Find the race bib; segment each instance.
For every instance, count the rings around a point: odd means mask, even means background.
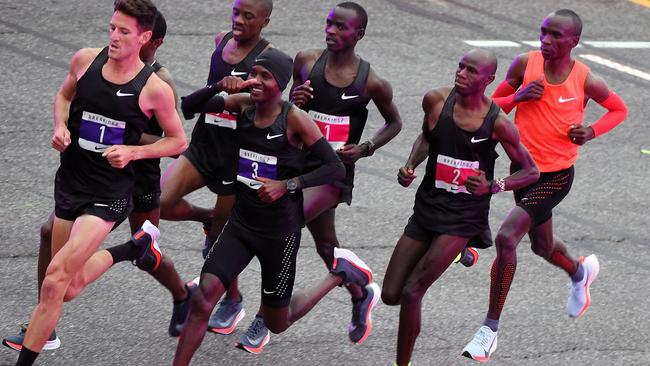
[[[89,151],[101,153],[107,148],[113,145],[117,145],[124,144],[124,139],[126,123],[108,118],[101,115],[84,111],[82,115],[80,126],[80,135],[78,141],[80,147]]]
[[[276,179],[277,175],[277,157],[266,155],[243,149],[239,149],[239,168],[237,180],[243,183],[248,187],[254,189],[259,189],[263,183],[259,182],[256,178],[260,177],[272,179]]]
[[[218,113],[205,113],[205,123],[208,124],[231,129],[236,129],[236,124],[237,116],[225,111]],[[227,96],[228,94],[222,91],[219,95],[223,96]]]
[[[470,194],[464,185],[468,177],[478,175],[478,173],[473,170],[479,168],[479,161],[467,161],[446,156],[439,154],[437,157],[435,183],[435,187],[442,189],[455,194],[460,193]]]
[[[319,128],[326,139],[334,150],[338,149],[345,145],[349,137],[350,125],[350,116],[333,116],[318,112],[312,110],[308,112],[309,115]]]

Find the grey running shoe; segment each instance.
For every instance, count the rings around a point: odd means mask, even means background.
[[[245,315],[245,311],[242,306],[243,301],[243,297],[239,302],[232,299],[225,298],[220,302],[216,312],[210,317],[208,324],[208,331],[220,334],[227,335],[232,333],[237,325],[243,318]]]
[[[178,337],[181,333],[185,325],[189,312],[191,299],[195,292],[197,291],[198,287],[194,282],[191,281],[187,283],[186,282],[185,286],[188,293],[188,297],[184,300],[178,303],[174,303],[173,308],[172,316],[169,325],[168,332],[171,337]]]
[[[131,240],[140,250],[139,256],[135,261],[135,265],[142,270],[149,272],[157,270],[162,260],[162,254],[157,241],[160,237],[160,233],[157,227],[148,220],[147,219],[140,229],[132,236]]]
[[[21,350],[27,329],[28,324],[23,324],[18,334],[3,339],[2,344],[14,350],[19,351]],[[61,342],[57,335],[55,330],[54,330],[47,341],[43,349],[44,350],[54,350],[60,348]]]
[[[371,269],[355,254],[352,251],[334,247],[334,260],[332,266],[331,273],[338,275],[343,275],[344,279],[344,284],[355,284],[365,288],[372,280],[373,275]]]
[[[257,315],[254,320],[245,333],[240,337],[239,341],[236,345],[236,347],[251,353],[257,354],[261,353],[263,348],[270,341],[270,332],[264,322],[264,318],[258,315]]]
[[[352,319],[349,326],[349,337],[352,342],[359,344],[363,343],[370,334],[372,329],[372,322],[371,313],[374,307],[380,298],[381,288],[374,282],[364,288],[364,296],[357,301],[353,300]]]

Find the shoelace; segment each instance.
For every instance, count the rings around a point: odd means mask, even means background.
[[[478,338],[478,342],[483,348],[487,348],[489,346],[488,342],[490,337],[488,333],[485,329],[481,328],[477,334],[477,337],[476,335],[475,339]]]
[[[256,340],[265,326],[263,318],[256,317],[252,324],[251,325],[247,330],[246,332],[246,336],[251,340]]]

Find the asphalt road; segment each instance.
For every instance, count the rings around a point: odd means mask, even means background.
[[[491,365],[649,365],[650,293],[647,247],[650,206],[648,175],[650,156],[640,153],[642,148],[650,148],[647,97],[650,48],[600,48],[583,43],[575,55],[595,55],[626,67],[612,68],[581,58],[625,99],[631,111],[628,119],[617,130],[582,147],[573,191],[554,212],[555,232],[575,255],[598,254],[602,273],[592,287],[593,304],[585,316],[576,322],[564,315],[567,276],[531,253],[527,239],[520,245],[518,269],[501,322],[498,347]],[[370,20],[365,38],[358,44],[358,51],[393,87],[395,100],[404,121],[404,129],[395,140],[359,164],[353,206],[338,209],[337,230],[341,242],[371,264],[380,283],[393,248],[410,214],[416,187],[402,189],[395,180],[397,169],[406,159],[422,122],[421,98],[429,88],[451,84],[459,56],[471,48],[464,40],[510,40],[519,46],[494,48],[500,63],[497,80],[501,80],[512,57],[533,48],[521,42],[536,40],[541,19],[552,10],[570,6],[584,18],[583,41],[648,41],[649,8],[624,1],[594,0],[571,1],[365,0]],[[112,1],[81,0],[0,0],[0,201],[0,306],[0,336],[16,333],[20,323],[27,321],[36,301],[36,260],[39,226],[53,208],[53,178],[59,156],[50,146],[54,95],[63,80],[72,54],[80,47],[102,47],[108,43],[107,29],[112,10]],[[165,333],[171,310],[171,297],[145,274],[128,264],[119,264],[72,303],[66,304],[58,331],[64,345],[58,350],[41,355],[38,365],[141,365],[170,364],[177,343]],[[374,332],[362,346],[351,345],[346,336],[351,308],[348,293],[337,288],[308,315],[283,334],[273,336],[261,355],[250,355],[232,346],[250,322],[259,302],[260,272],[255,260],[240,278],[248,313],[233,336],[207,335],[195,358],[194,365],[389,365],[394,359],[399,309],[379,304],[374,314]],[[413,358],[413,365],[469,365],[474,362],[460,356],[461,350],[479,327],[487,308],[489,272],[495,250],[483,250],[478,265],[470,269],[453,265],[429,291],[423,302],[423,322]],[[159,1],[159,6],[167,19],[169,32],[157,58],[173,72],[181,96],[205,84],[215,33],[229,28],[230,0]],[[334,2],[319,1],[277,0],[271,22],[263,34],[277,47],[292,55],[304,48],[324,47],[325,15]],[[199,224],[163,222],[161,246],[184,278],[191,279],[200,272],[202,231]],[[299,259],[296,289],[307,287],[326,274],[309,235],[305,232]],[[491,224],[495,231],[514,202],[508,193],[492,198]],[[373,105],[364,137],[384,124]],[[192,202],[208,206],[215,197],[205,189],[191,195]],[[110,236],[105,245],[117,244],[129,238],[125,225]],[[13,365],[18,354],[4,347],[0,351],[0,365]],[[594,121],[604,110],[591,102],[585,120]],[[506,175],[507,159],[498,159],[497,176]],[[191,132],[193,121],[185,122],[186,132]],[[625,73],[631,68],[643,73]]]

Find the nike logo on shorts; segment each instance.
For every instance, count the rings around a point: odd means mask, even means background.
[[[270,133],[268,133],[266,138],[268,139],[266,140],[270,140],[281,136],[284,134],[273,135],[270,135]]]
[[[341,97],[342,101],[343,100],[353,99],[359,97],[359,95],[351,95],[349,96],[344,93]]]
[[[277,291],[268,291],[264,289],[263,288],[263,293],[266,294],[272,294],[276,292]]]
[[[477,139],[474,137],[471,138],[471,143],[478,143],[484,141],[486,141],[488,138]]]
[[[233,76],[239,76],[246,75],[249,73],[247,72],[243,72],[237,71],[234,69],[233,69],[230,74]]]
[[[561,96],[560,96],[558,100],[559,103],[565,103],[576,99],[576,97],[566,99]]]
[[[229,185],[234,183],[234,181],[226,181],[222,180],[222,184],[225,185]]]
[[[94,203],[93,205],[97,207],[109,207],[109,205],[100,203]]]
[[[125,93],[121,92],[121,89],[116,92],[116,96],[120,97],[133,96],[136,94],[129,93]]]

